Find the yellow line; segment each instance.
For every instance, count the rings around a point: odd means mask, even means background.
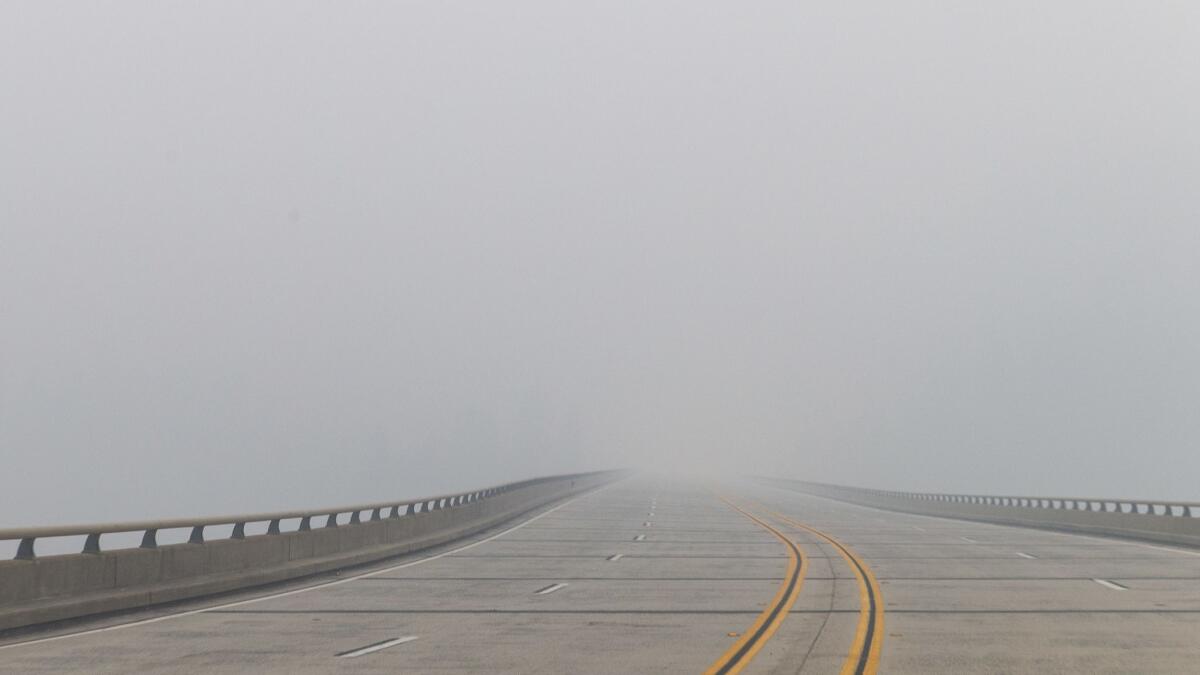
[[[787,572],[775,596],[748,630],[719,658],[705,671],[705,675],[722,675],[738,673],[748,664],[771,637],[786,617],[799,594],[808,566],[808,557],[800,554],[798,545],[777,529],[734,504],[727,499],[718,495],[726,504],[770,532],[784,543],[789,553],[789,560]]]
[[[884,608],[881,589],[870,567],[853,551],[830,535],[783,515],[763,508],[775,518],[816,535],[834,546],[854,573],[859,585],[860,595],[860,613],[855,638],[841,670],[841,675],[872,675],[878,671],[883,637]],[[869,635],[871,640],[864,659],[864,650]]]

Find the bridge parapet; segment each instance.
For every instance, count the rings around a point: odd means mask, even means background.
[[[100,613],[132,609],[298,578],[389,558],[475,534],[558,499],[606,483],[625,474],[619,470],[544,477],[475,490],[415,499],[293,511],[0,530],[0,540],[19,540],[16,559],[0,562],[0,631]],[[82,552],[73,554],[40,556],[35,553],[38,538],[85,536]],[[102,549],[102,536],[140,531],[141,545],[134,548]],[[158,532],[182,528],[189,532],[188,543],[159,545]],[[206,538],[206,528],[233,526],[228,537]],[[250,525],[266,529],[264,534],[246,534]]]
[[[805,481],[762,477],[757,479],[762,483],[861,505],[910,513],[1086,533],[1200,547],[1200,503],[1174,500],[1152,500],[1104,498],[1028,496],[911,492],[864,488]]]

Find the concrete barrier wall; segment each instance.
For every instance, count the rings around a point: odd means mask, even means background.
[[[288,580],[389,558],[473,535],[554,501],[604,484],[622,476],[623,472],[599,472],[525,481],[480,491],[467,498],[437,499],[431,510],[397,512],[395,516],[307,530],[189,543],[0,561],[0,631],[97,614],[144,607]]]
[[[865,506],[916,514],[1118,537],[1200,548],[1200,504],[1174,501],[1049,497],[1030,497],[897,492],[773,478],[759,478],[760,483]]]

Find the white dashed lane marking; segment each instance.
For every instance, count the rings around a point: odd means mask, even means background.
[[[354,658],[382,650],[397,645],[417,640],[419,636],[406,636],[382,641],[356,649],[336,654],[338,658]]]
[[[543,595],[552,593],[568,585],[565,583],[556,583],[538,590],[535,594]]]

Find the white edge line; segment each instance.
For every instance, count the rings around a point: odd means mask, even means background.
[[[1147,544],[1139,542],[1132,542],[1125,540],[1120,540],[1098,537],[1086,537],[1089,538],[1112,542],[1122,543],[1149,549],[1159,550],[1168,552],[1185,554],[1195,556],[1200,556],[1200,551],[1172,547],[1170,546],[1162,546]],[[1075,535],[1078,536],[1087,536],[1085,535]]]
[[[619,553],[617,554],[611,555],[608,559],[608,561],[616,561],[620,560],[623,556],[624,555]]]
[[[774,488],[787,494],[800,495],[826,501],[836,502],[845,506],[868,510],[883,511],[897,516],[944,522],[948,520],[952,521],[969,522],[974,524],[1009,530],[1031,531],[1055,534],[1060,536],[1075,537],[1105,542],[1112,544],[1138,547],[1200,557],[1200,550],[1179,547],[1168,544],[1156,545],[1117,536],[1108,537],[1088,534],[1079,532],[1055,530],[1051,528],[1042,528],[960,518],[912,513],[862,505],[831,498],[794,491],[783,488]]]
[[[385,649],[396,645],[414,641],[418,639],[418,636],[406,636],[398,638],[337,655],[340,658],[353,658]]]
[[[557,583],[542,589],[536,592],[536,594],[549,594],[561,589],[567,586],[567,583]]]
[[[1016,555],[1026,559],[1036,559],[1036,556],[1035,556],[1022,552],[1017,551]]]
[[[1094,578],[1091,580],[1098,584],[1116,591],[1121,591],[1128,590],[1127,588],[1106,580],[1097,578]]]
[[[365,573],[289,591],[167,615],[77,632],[4,645],[0,645],[0,651],[23,646],[29,646],[76,637],[80,637],[151,624],[172,619],[186,617],[217,610],[221,610],[294,595],[347,583],[359,579],[371,577],[429,562],[473,548],[492,541],[524,527],[584,497],[608,488],[611,483],[584,495],[573,498],[516,525],[484,539],[428,557]]]

